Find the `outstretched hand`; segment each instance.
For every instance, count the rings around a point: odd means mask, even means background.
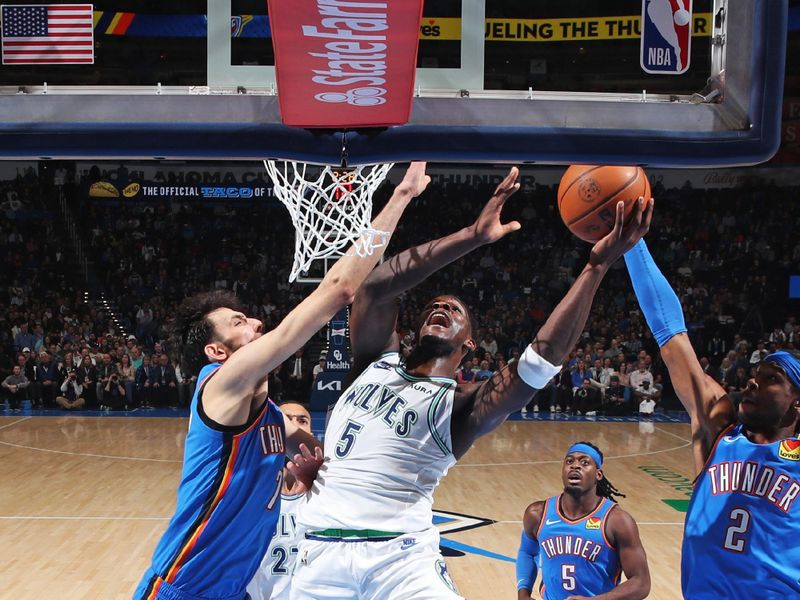
[[[304,493],[310,490],[319,469],[323,463],[324,459],[321,447],[316,446],[313,455],[305,444],[299,444],[300,453],[295,455],[291,462],[287,463],[287,468],[299,484],[298,493]]]
[[[507,199],[521,188],[518,181],[519,171],[517,167],[512,167],[509,173],[497,187],[493,195],[484,207],[472,227],[476,237],[484,244],[493,243],[508,234],[521,228],[521,224],[517,221],[513,221],[503,224],[500,219],[503,208]]]
[[[411,162],[401,183],[397,186],[396,191],[409,193],[412,198],[418,197],[426,188],[431,181],[431,177],[426,174],[426,162],[419,162]]]
[[[624,221],[624,202],[620,201],[616,204],[615,225],[611,232],[595,244],[591,251],[589,262],[593,265],[602,265],[609,266],[630,249],[646,234],[649,229],[652,217],[654,202],[652,198],[646,200],[640,197],[637,201],[632,215],[627,225],[623,225]]]

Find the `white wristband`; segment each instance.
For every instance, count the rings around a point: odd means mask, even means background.
[[[526,349],[520,357],[517,367],[518,374],[523,381],[531,387],[537,389],[543,389],[549,380],[561,371],[561,365],[553,365],[540,356],[529,344]]]

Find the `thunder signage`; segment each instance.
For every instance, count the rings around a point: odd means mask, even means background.
[[[682,74],[689,68],[690,62],[692,17],[692,0],[642,0],[641,56],[640,60],[642,69],[648,74]]]
[[[350,0],[296,0],[292,2],[269,0],[269,12],[275,56],[279,104],[283,123],[290,126],[316,128],[376,127],[404,124],[408,121],[411,109],[422,8],[422,0],[405,0],[401,2]]]

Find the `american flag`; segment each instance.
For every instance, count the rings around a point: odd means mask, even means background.
[[[93,41],[93,4],[61,5],[5,5],[1,6],[2,22],[2,64],[94,64]]]

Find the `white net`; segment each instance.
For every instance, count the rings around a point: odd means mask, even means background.
[[[296,231],[294,261],[289,281],[293,282],[310,267],[313,261],[339,256],[352,244],[360,257],[370,255],[374,249],[386,245],[389,233],[371,229],[373,195],[394,164],[362,165],[345,169],[332,166],[313,165],[291,161],[265,160],[264,164],[273,184],[275,194],[288,210]]]

